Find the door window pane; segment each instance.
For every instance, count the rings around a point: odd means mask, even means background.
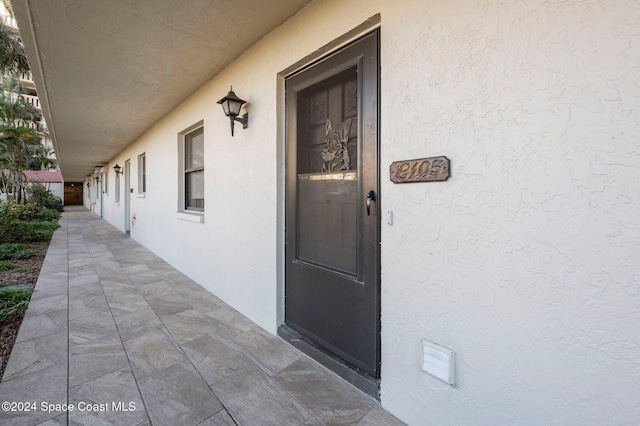
[[[319,266],[353,275],[357,273],[356,230],[356,202],[357,176],[356,172],[298,176],[298,259]]]

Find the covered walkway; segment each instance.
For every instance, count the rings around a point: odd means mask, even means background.
[[[324,424],[395,425],[403,424],[380,408],[378,403],[275,336],[269,334],[120,231],[83,208],[63,213],[60,228],[54,235],[34,293],[0,386],[0,402],[7,402],[0,413],[0,423],[6,425],[53,425],[80,424],[103,425],[320,425]]]

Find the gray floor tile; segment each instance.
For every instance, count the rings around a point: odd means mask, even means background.
[[[96,313],[79,318],[74,319],[69,322],[69,337],[70,345],[78,344],[90,341],[117,332],[117,329],[111,313],[107,312],[96,312]]]
[[[101,279],[101,283],[103,291],[106,296],[110,301],[116,298],[127,298],[132,295],[136,295],[140,293],[134,284],[128,280],[128,277],[124,276],[120,278]]]
[[[177,364],[139,380],[139,384],[153,425],[195,425],[210,417],[221,410],[222,406],[211,390],[200,376],[195,372],[191,366],[186,364]]]
[[[156,297],[169,295],[173,293],[173,288],[168,284],[165,281],[159,280],[158,276],[154,274],[153,279],[148,282],[143,282],[132,279],[142,296],[148,299]]]
[[[198,424],[197,426],[236,426],[236,424],[227,411],[224,409],[217,413],[213,416]]]
[[[89,282],[69,287],[69,293],[70,297],[78,298],[82,298],[100,295],[105,296],[101,285],[99,281],[94,282]]]
[[[53,404],[65,404],[67,400],[67,364],[65,362],[45,368],[34,373],[7,380],[0,383],[0,401],[16,402],[20,401],[24,402],[28,401],[35,402],[37,411],[10,412],[0,411],[0,425],[15,425],[20,426],[37,424],[53,418],[63,413],[62,411],[44,411],[40,408],[42,403]]]
[[[37,426],[67,426],[67,414],[65,413],[58,415],[58,416],[38,424]]]
[[[232,375],[210,386],[232,417],[240,424],[259,424],[263,426],[272,426],[300,425],[310,418],[311,414],[306,410],[287,392],[274,380],[257,367],[251,367],[237,371]]]
[[[123,268],[128,275],[130,276],[138,274],[144,274],[142,273],[152,272],[152,271],[149,266],[140,259],[138,257],[137,262],[138,263],[128,266],[126,266]]]
[[[165,330],[153,329],[138,337],[124,342],[125,349],[135,375],[138,380],[149,375],[166,368],[174,364],[183,362],[187,360],[186,356],[175,341]]]
[[[73,320],[74,319],[90,315],[101,313],[110,313],[110,308],[104,295],[102,294],[94,296],[78,296],[72,293],[69,303],[69,319]]]
[[[200,373],[209,384],[215,383],[243,369],[255,367],[251,359],[235,345],[231,342],[219,336],[211,336],[207,335],[184,344],[182,347]]]
[[[370,411],[358,424],[358,426],[378,426],[382,425],[389,426],[405,426],[405,424],[384,410],[378,405],[375,405]]]
[[[84,383],[115,371],[124,369],[129,367],[129,362],[118,333],[114,333],[85,343],[74,345],[70,348],[69,357],[69,386],[72,387]]]
[[[73,267],[69,266],[69,274],[70,276],[82,274],[82,273],[93,272],[95,271],[95,266],[92,264],[87,264],[85,265]]]
[[[192,306],[184,302],[182,298],[177,293],[173,292],[171,294],[163,295],[148,299],[147,300],[149,304],[159,316],[168,315],[173,315],[177,313],[192,309]]]
[[[256,326],[253,322],[228,305],[226,304],[209,312],[205,312],[206,315],[221,322],[226,325],[234,328],[242,332],[251,330]]]
[[[100,284],[99,279],[95,271],[89,272],[69,277],[69,286],[72,288],[77,287],[81,287],[93,284]]]
[[[184,301],[190,305],[196,310],[213,318],[216,314],[213,312],[227,305],[221,300],[206,290],[200,287],[196,290],[193,290],[192,287],[184,287],[181,285],[178,286],[174,286],[175,291],[180,294]]]
[[[373,400],[308,358],[303,358],[280,372],[274,378],[311,412],[324,423],[331,424],[353,424],[359,422],[372,408],[376,404]]]
[[[54,265],[48,264],[44,262],[40,271],[45,273],[40,275],[37,282],[41,284],[42,287],[47,286],[52,284],[67,283],[68,279],[68,272],[66,264],[66,258],[61,261],[61,267]]]
[[[63,310],[54,311],[47,314],[48,317],[57,325],[64,330],[68,330],[68,322],[69,320],[68,309],[61,309]]]
[[[62,280],[48,281],[39,280],[35,287],[38,298],[54,297],[59,296],[66,296],[68,287],[66,278]]]
[[[57,333],[61,331],[66,331],[66,329],[55,321],[51,314],[36,314],[29,309],[26,314],[19,331],[16,342],[20,342]],[[67,310],[65,309],[61,311],[66,315]]]
[[[110,308],[114,316],[122,315],[148,308],[148,303],[135,289],[128,294],[124,295],[124,294],[117,295],[111,294],[107,294],[107,301],[109,302]]]
[[[300,353],[282,340],[257,327],[240,335],[233,338],[234,342],[246,349],[250,356],[254,359],[270,374],[274,374],[293,363],[301,357]]]
[[[114,318],[123,341],[134,339],[139,337],[153,329],[163,328],[164,326],[159,318],[149,306],[146,306],[138,310],[131,312],[116,314]]]
[[[68,335],[66,331],[62,331],[52,334],[16,343],[12,350],[10,358],[4,373],[3,380],[7,380],[37,371],[66,361],[67,341]]]
[[[37,395],[37,402],[64,403],[68,395],[74,403],[116,404],[102,410],[70,412],[69,424],[121,424],[147,426],[162,424],[209,425],[260,424],[313,426],[325,424],[401,425],[374,401],[305,357],[278,338],[271,335],[139,244],[94,215],[83,212],[66,214],[60,230],[54,234],[31,306],[23,323],[5,381],[0,384],[0,400],[29,400]],[[0,424],[67,424],[67,412],[0,414]],[[136,410],[124,411],[116,408],[129,408],[131,401]]]
[[[114,259],[106,259],[94,265],[95,271],[97,273],[100,280],[107,280],[112,279],[115,277],[119,277],[125,275],[121,265]]]
[[[164,267],[165,271],[162,275],[163,279],[174,284],[181,283],[186,281],[190,281],[186,276],[169,265]],[[160,268],[156,268],[157,272]]]
[[[160,281],[161,279],[155,271],[148,271],[150,272],[138,273],[140,274],[129,275],[129,278],[133,284],[140,288],[141,285],[148,284]]]
[[[171,315],[163,316],[162,321],[177,342],[181,344],[203,336],[209,333],[215,333],[220,331],[215,321],[194,310],[187,310]]]
[[[64,309],[67,309],[68,306],[67,293],[52,296],[44,297],[39,297],[37,285],[36,290],[29,304],[28,310],[33,314],[43,314]]]
[[[107,424],[128,425],[137,424],[148,419],[136,382],[132,373],[127,370],[113,372],[69,389],[69,402],[74,404],[78,408],[69,414],[69,424],[85,425],[90,424]],[[91,409],[80,410],[83,406]]]

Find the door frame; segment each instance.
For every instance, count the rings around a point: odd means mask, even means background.
[[[125,233],[129,235],[131,230],[131,220],[130,216],[131,204],[131,163],[130,159],[127,159],[124,164],[124,188],[125,186],[124,195],[124,225]]]
[[[381,51],[380,47],[381,39],[380,31],[381,23],[380,15],[376,14],[360,25],[310,54],[278,74],[277,87],[278,120],[277,135],[279,142],[277,146],[278,169],[277,216],[278,224],[277,315],[278,335],[290,343],[374,398],[379,399],[381,362],[381,321],[378,319],[378,353],[379,365],[377,378],[348,367],[340,359],[316,346],[303,336],[285,325],[286,243],[287,180],[287,156],[288,148],[286,95],[285,90],[287,78],[321,61],[371,33],[378,31],[377,123],[377,167],[378,171],[377,182],[378,191],[381,191],[381,161],[380,151],[381,143],[380,136],[381,90],[380,86],[381,74]],[[382,286],[381,267],[381,254],[379,246],[377,252],[378,275],[377,279],[378,293],[376,302],[378,312],[381,316],[381,290]],[[381,217],[380,193],[374,206],[378,211],[378,235],[381,241]]]

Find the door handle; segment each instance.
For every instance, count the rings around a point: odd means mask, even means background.
[[[376,200],[376,193],[372,190],[367,194],[366,199],[366,203],[367,215],[370,216],[370,208],[372,200],[374,203]]]

